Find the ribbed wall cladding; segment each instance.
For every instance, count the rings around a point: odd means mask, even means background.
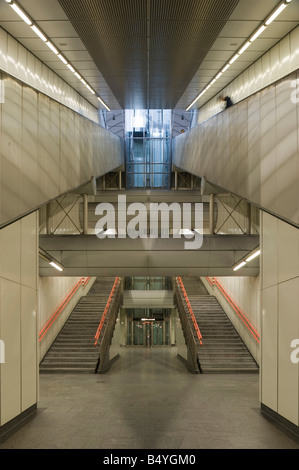
[[[120,104],[122,108],[147,107],[154,109],[161,109],[161,100],[156,99],[157,85],[160,91],[159,98],[163,97],[163,107],[169,109],[174,108],[233,11],[240,0],[94,0],[58,0],[61,6]],[[130,92],[124,97],[124,82],[132,79],[132,69],[134,73],[134,102],[132,102]],[[132,44],[138,44],[141,48],[132,48]]]
[[[188,296],[195,317],[202,335],[202,346],[199,347],[198,353],[198,357],[201,367],[203,373],[258,373],[259,368],[246,346],[234,327],[216,298],[208,294],[206,289],[200,279],[196,277],[183,277],[182,280]]]
[[[40,365],[40,373],[94,373],[96,367],[99,354],[98,348],[94,346],[94,338],[114,282],[114,278],[98,278],[86,296],[82,297],[73,311]]]

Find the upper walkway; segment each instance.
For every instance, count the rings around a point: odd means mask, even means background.
[[[295,88],[299,75],[297,71],[222,112],[203,122],[175,139],[173,145],[173,164],[179,168],[201,178],[205,181],[241,197],[260,208],[298,227],[299,223],[299,152],[298,148],[299,106]]]
[[[122,165],[124,161],[123,140],[99,125],[51,98],[4,73],[0,73],[4,95],[4,101],[1,105],[0,124],[0,169],[0,228],[37,209],[51,200],[57,197],[89,183],[94,179]]]

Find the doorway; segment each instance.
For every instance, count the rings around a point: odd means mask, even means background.
[[[132,345],[137,346],[151,347],[158,346],[169,345],[169,323],[164,321],[132,321],[131,326],[133,330],[132,333]]]

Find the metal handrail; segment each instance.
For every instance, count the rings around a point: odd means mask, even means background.
[[[189,311],[186,307],[185,298],[182,291],[181,285],[178,281],[178,278],[175,278],[174,284],[174,288],[176,296],[178,311],[184,334],[186,343],[188,350],[188,358],[187,362],[190,369],[194,372],[198,372],[198,369],[201,373],[201,367],[198,358],[198,349],[200,345],[199,340],[198,334],[194,335],[193,323],[190,322],[191,317],[188,315]]]
[[[90,281],[91,277],[81,277],[74,286],[59,306],[52,315],[45,325],[41,330],[39,333],[39,343],[45,335],[60,315],[64,309],[70,301],[74,294],[76,293],[80,286],[81,286],[85,287],[88,283]]]
[[[114,295],[116,289],[119,284],[120,280],[120,278],[118,277],[116,277],[107,302],[102,316],[97,330],[95,336],[95,341],[94,345],[96,346],[99,340],[103,327],[105,321]]]
[[[100,368],[102,372],[106,366],[106,362],[107,354],[109,350],[111,344],[111,340],[115,326],[117,318],[120,303],[121,289],[120,287],[121,283],[121,277],[116,277],[100,322],[94,339],[95,339],[94,345],[99,348],[99,356],[95,370],[96,374]]]
[[[181,277],[177,277],[177,281],[180,286],[181,290],[183,295],[189,312],[193,326],[197,335],[200,345],[202,345],[202,335],[198,326],[198,324],[194,315],[193,309],[192,308],[186,291],[182,281]]]
[[[227,292],[221,284],[217,279],[218,278],[212,277],[213,278],[206,277],[207,280],[212,287],[215,285],[218,289],[220,292],[229,303],[235,312],[236,313],[252,335],[259,344],[260,342],[260,336],[259,334],[252,324],[241,310],[235,303]]]

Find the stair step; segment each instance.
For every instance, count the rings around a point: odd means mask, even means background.
[[[49,350],[40,365],[40,373],[94,373],[98,358],[99,350],[94,345],[94,338],[109,297],[115,278],[108,278],[96,280],[86,296],[81,298],[76,306]],[[104,321],[104,325],[108,324]]]
[[[202,345],[198,347],[198,358],[203,372],[215,373],[252,372],[258,372],[259,368],[246,346],[215,296],[209,295],[200,278],[194,277],[183,277],[182,280],[185,288],[196,320],[202,336]],[[187,314],[191,325],[192,323],[191,317]],[[193,336],[197,339],[195,331]]]

